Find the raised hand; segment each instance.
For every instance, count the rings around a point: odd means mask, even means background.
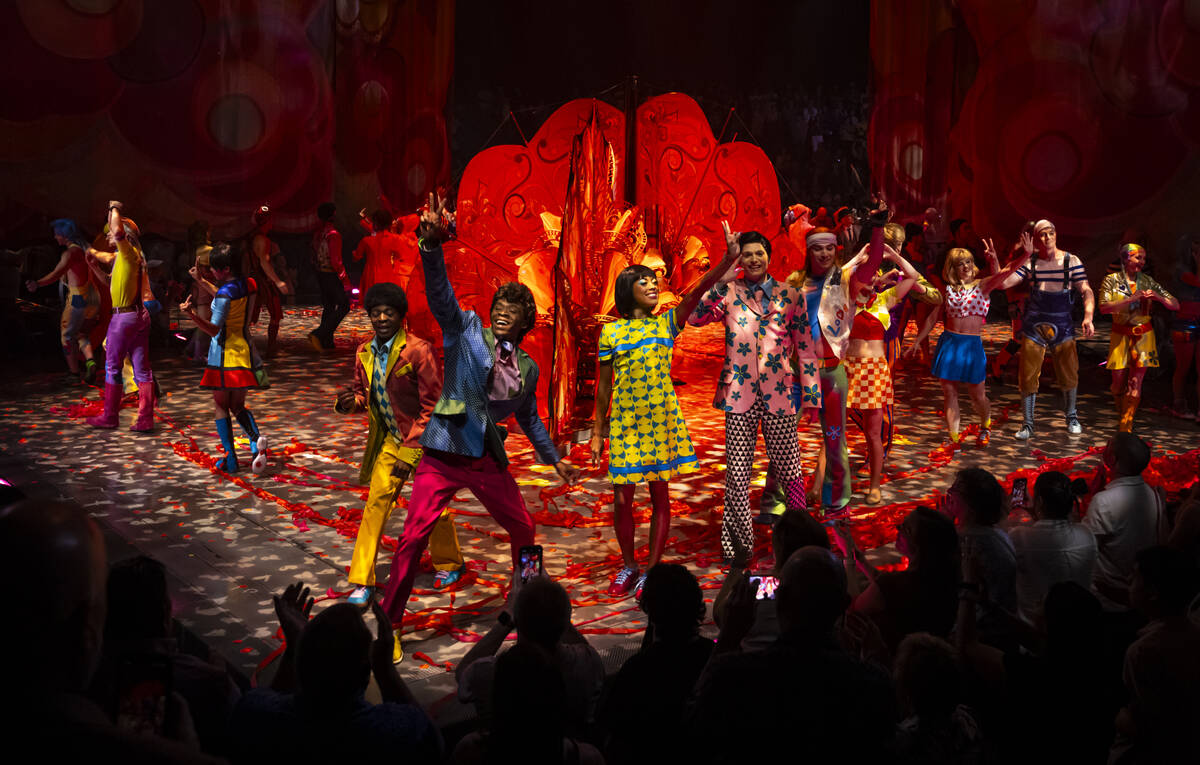
[[[985,247],[985,255],[989,260],[998,261],[998,256],[992,239],[981,239]]]
[[[725,259],[730,262],[735,262],[740,255],[740,245],[737,241],[741,233],[732,231],[727,220],[722,220],[722,227],[727,248]]]
[[[274,608],[287,644],[293,647],[297,646],[301,635],[306,625],[315,600],[310,597],[310,589],[304,586],[302,582],[296,582],[285,589],[283,593],[273,596]]]
[[[179,305],[179,311],[186,314],[191,312],[192,308],[192,298],[190,295],[184,302]]]
[[[1032,233],[1029,231],[1023,231],[1020,236],[1020,243],[1022,248],[1027,256],[1031,256],[1034,251],[1034,242]]]
[[[447,213],[447,200],[432,192],[431,191],[427,207],[421,211],[417,232],[419,238],[434,238],[440,242],[448,238],[447,231],[447,222],[452,220],[452,213]]]

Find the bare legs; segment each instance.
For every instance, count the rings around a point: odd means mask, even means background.
[[[1140,402],[1142,382],[1146,371],[1144,367],[1127,368],[1112,371],[1112,384],[1111,391],[1115,398],[1119,415],[1119,431],[1131,432],[1133,422],[1137,407]]]
[[[881,427],[883,416],[883,409],[877,409],[863,410],[864,426],[864,433],[867,449],[868,461],[870,468],[870,487],[866,495],[866,503],[873,506],[881,501],[881,493],[880,486],[884,454]]]
[[[630,484],[614,485],[614,512],[613,525],[625,568],[636,570],[636,549],[634,541],[634,524],[633,501],[635,485]],[[669,484],[665,481],[653,481],[648,483],[652,506],[650,528],[650,545],[647,569],[652,567],[660,561],[665,548],[670,528]]]
[[[956,381],[941,380],[944,397],[945,418],[951,441],[956,442],[960,439],[961,425],[961,414]],[[990,402],[987,397],[985,383],[981,382],[976,384],[968,384],[968,391],[980,420],[981,432],[990,428]]]

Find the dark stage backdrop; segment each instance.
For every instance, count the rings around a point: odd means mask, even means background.
[[[449,179],[449,153],[444,113],[453,65],[455,3],[451,0],[7,0],[0,5],[0,230],[8,247],[48,236],[47,219],[67,215],[95,227],[109,198],[121,198],[142,228],[180,240],[192,220],[209,220],[218,239],[246,233],[251,210],[263,203],[276,207],[280,232],[314,229],[316,204],[335,197],[346,225],[362,205],[374,209],[382,192],[399,208],[412,208],[432,187]]]
[[[870,157],[874,177],[904,209],[919,211],[929,205],[945,205],[950,217],[970,217],[979,233],[1012,240],[1024,220],[1047,217],[1057,223],[1061,245],[1079,249],[1098,266],[1116,256],[1116,245],[1124,235],[1150,245],[1152,259],[1166,265],[1184,232],[1200,232],[1196,211],[1200,193],[1200,4],[1175,0],[873,0],[871,34],[875,95],[870,130]]]

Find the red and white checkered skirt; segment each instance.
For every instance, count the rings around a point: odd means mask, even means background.
[[[881,357],[849,358],[844,359],[849,386],[849,392],[846,407],[856,409],[879,409],[892,405],[894,396],[891,371],[886,359]]]

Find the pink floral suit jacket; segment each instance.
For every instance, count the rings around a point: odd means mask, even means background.
[[[751,408],[757,396],[761,396],[767,411],[777,415],[795,414],[798,408],[819,408],[821,399],[816,355],[805,302],[801,291],[768,277],[759,284],[749,284],[742,279],[713,287],[702,299],[688,321],[694,327],[720,320],[724,321],[726,354],[713,405],[724,412],[743,413]]]

